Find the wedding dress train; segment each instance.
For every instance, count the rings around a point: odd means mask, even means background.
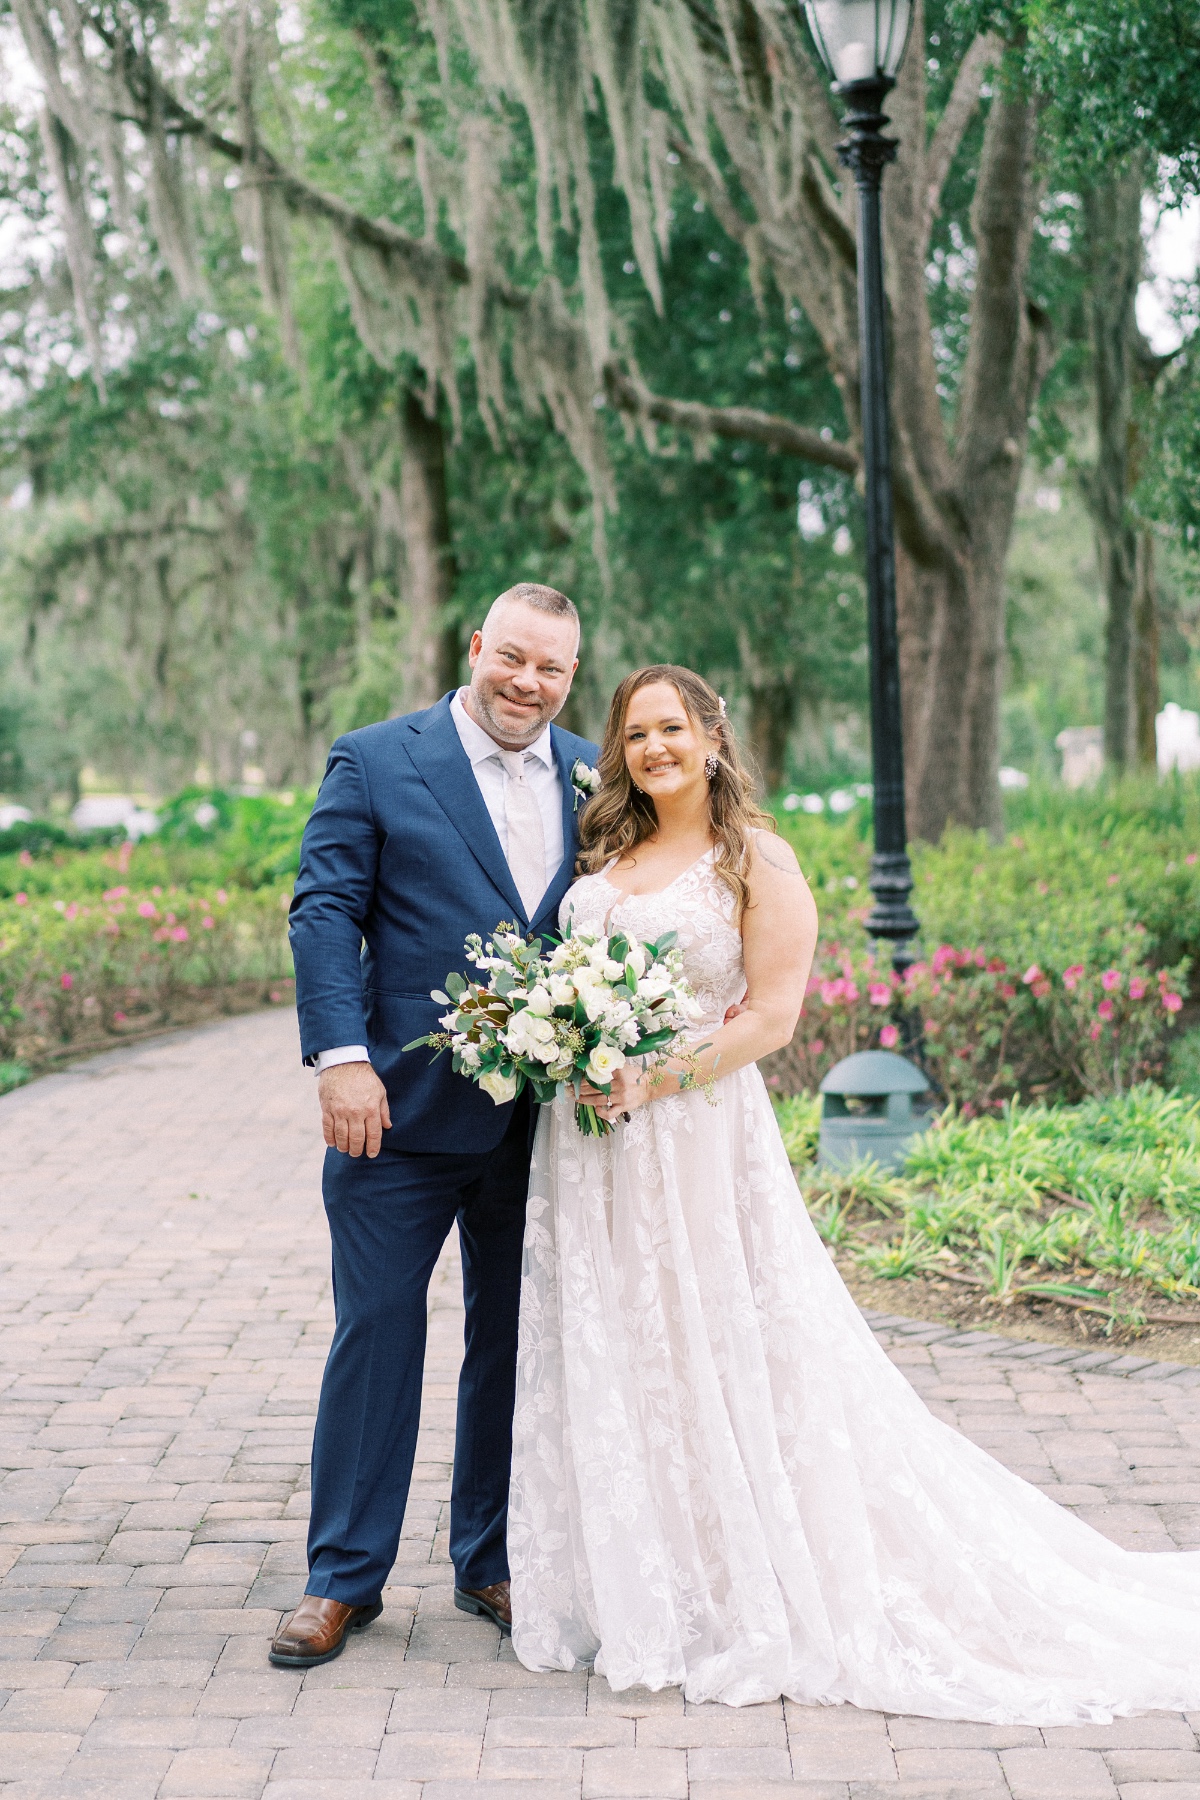
[[[509,1532],[515,1654],[533,1671],[594,1665],[615,1688],[681,1684],[688,1699],[746,1704],[780,1697],[963,1720],[1041,1725],[1104,1720],[1142,1710],[1200,1708],[1200,1554],[1126,1552],[1043,1495],[932,1414],[873,1339],[803,1208],[759,1070],[750,1066],[716,1082],[714,1105],[700,1091],[651,1103],[602,1140],[579,1134],[569,1099],[542,1109],[533,1161],[524,1263]],[[660,894],[622,899],[603,875],[582,878],[562,904],[580,929],[619,925],[646,940],[674,927],[710,1033],[744,991],[740,936],[709,854]]]

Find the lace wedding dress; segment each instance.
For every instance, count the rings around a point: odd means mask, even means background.
[[[533,1671],[593,1665],[617,1688],[681,1684],[688,1699],[744,1704],[788,1697],[943,1718],[1039,1725],[1108,1719],[1140,1710],[1200,1708],[1200,1554],[1125,1552],[933,1417],[873,1339],[803,1208],[760,1073],[752,1065],[716,1082],[714,1105],[700,1091],[653,1102],[599,1141],[576,1130],[570,1098],[542,1109],[532,1170],[524,1266],[509,1535],[515,1653]],[[580,929],[619,925],[646,939],[676,929],[709,1035],[744,990],[740,935],[709,855],[659,894],[623,899],[602,874],[577,881],[562,907]]]

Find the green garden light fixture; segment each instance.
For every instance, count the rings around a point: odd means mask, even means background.
[[[870,687],[874,797],[874,846],[869,883],[875,902],[865,928],[874,938],[891,943],[893,966],[899,976],[915,960],[911,941],[920,927],[909,903],[912,881],[906,834],[901,703],[896,608],[893,505],[891,483],[880,189],[884,167],[896,156],[897,142],[882,135],[888,120],[882,109],[900,68],[912,24],[913,0],[804,0],[810,31],[838,96],[847,106],[847,139],[837,146],[839,161],[853,172],[858,194],[858,278],[861,412],[865,485]]]

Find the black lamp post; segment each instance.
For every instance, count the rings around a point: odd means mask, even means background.
[[[866,498],[869,652],[874,804],[874,847],[869,884],[876,901],[865,927],[874,938],[891,942],[893,966],[899,975],[915,960],[911,941],[920,927],[908,901],[912,883],[906,832],[901,705],[897,627],[881,225],[881,186],[884,167],[896,155],[897,143],[881,134],[888,121],[882,109],[903,58],[912,18],[912,0],[804,0],[815,44],[834,82],[834,92],[846,102],[848,138],[836,147],[840,162],[853,171],[858,193],[858,273],[861,411]]]

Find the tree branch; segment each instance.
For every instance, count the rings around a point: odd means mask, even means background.
[[[698,402],[681,401],[654,395],[642,382],[626,374],[611,363],[604,368],[605,396],[616,409],[688,432],[695,437],[719,437],[757,443],[775,452],[836,468],[852,476],[859,473],[860,458],[848,444],[825,439],[818,432],[781,417],[747,407],[714,407]]]
[[[953,160],[978,104],[985,71],[999,60],[1002,48],[999,38],[993,33],[982,33],[974,39],[960,65],[948,100],[926,151],[927,189],[925,199],[925,238],[927,242],[933,219],[939,209],[941,196]]]

